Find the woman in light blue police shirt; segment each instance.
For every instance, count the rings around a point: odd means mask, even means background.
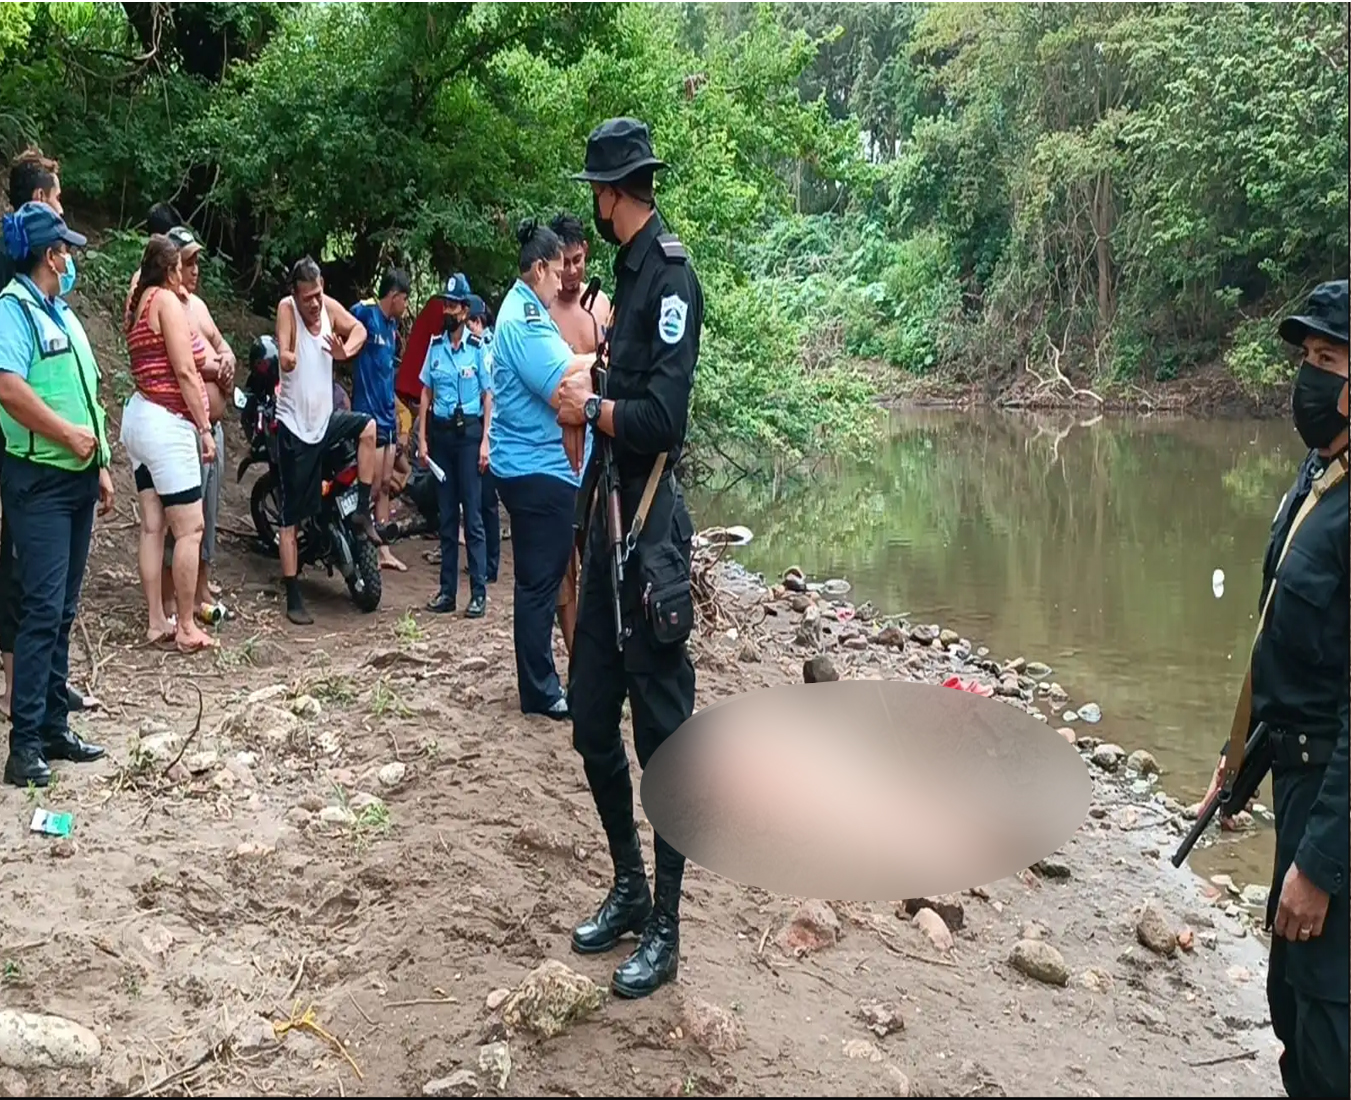
[[[563,721],[570,716],[553,659],[552,633],[558,594],[572,552],[575,498],[581,478],[568,459],[556,414],[560,383],[566,374],[590,368],[592,357],[574,355],[547,311],[561,287],[562,243],[552,230],[529,219],[518,229],[520,276],[501,303],[491,350],[495,408],[489,432],[490,465],[497,492],[511,519],[514,565],[514,639],[521,710]]]
[[[482,618],[486,605],[486,549],[481,510],[481,472],[487,465],[487,434],[492,418],[492,385],[485,348],[479,337],[467,329],[471,295],[467,278],[458,272],[447,282],[443,333],[431,339],[420,377],[422,388],[419,417],[421,455],[429,457],[437,469],[441,553],[439,593],[427,606],[434,613],[453,613],[457,601],[459,527],[463,516],[470,580],[470,600],[465,617]]]

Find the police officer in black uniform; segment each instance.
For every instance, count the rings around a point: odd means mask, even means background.
[[[630,534],[650,483],[650,508],[626,565],[621,594],[624,642],[617,637],[603,498],[591,509],[568,691],[575,739],[616,868],[614,886],[594,916],[573,930],[573,949],[586,955],[610,951],[629,933],[641,934],[637,947],[614,972],[611,988],[622,997],[644,997],[677,975],[679,947],[679,904],[685,859],[658,835],[655,839],[655,899],[649,887],[635,825],[632,782],[619,728],[624,700],[630,701],[637,758],[644,767],[660,744],[692,716],[696,676],[685,645],[694,618],[688,580],[694,528],[672,470],[683,446],[703,320],[703,292],[684,248],[665,227],[653,199],[653,172],[666,166],[654,156],[646,125],[623,117],[600,124],[588,139],[585,170],[574,177],[591,184],[596,230],[618,248],[606,399],[596,396],[588,371],[564,381],[558,419],[567,426],[588,425],[596,441],[582,491],[585,498],[595,483],[601,445],[609,444],[619,477],[623,528]]]
[[[1348,572],[1351,547],[1347,470],[1348,424],[1348,283],[1344,280],[1317,286],[1302,314],[1282,321],[1280,336],[1304,352],[1291,399],[1295,426],[1310,451],[1277,514],[1264,563],[1263,606],[1274,582],[1275,591],[1252,657],[1252,719],[1269,727],[1277,854],[1267,918],[1273,934],[1268,977],[1268,995],[1273,1031],[1285,1046],[1280,1065],[1288,1096],[1346,1097],[1348,1093],[1348,986],[1351,973],[1351,926],[1348,922],[1348,861],[1351,856],[1351,808],[1348,803],[1348,677],[1351,666]]]

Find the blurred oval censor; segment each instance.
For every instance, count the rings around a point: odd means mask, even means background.
[[[1055,731],[1016,707],[966,692],[907,682],[855,680],[784,686],[747,694],[703,708],[659,748],[644,771],[640,790],[644,812],[656,831],[694,862],[733,880],[791,896],[880,902],[954,892],[1011,876],[1058,849],[1083,822],[1091,800],[1092,781],[1078,752]]]

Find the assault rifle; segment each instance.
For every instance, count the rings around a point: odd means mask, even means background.
[[[1218,812],[1226,816],[1232,816],[1243,810],[1254,797],[1272,765],[1272,749],[1269,731],[1266,722],[1259,722],[1247,740],[1241,763],[1236,773],[1215,792],[1198,815],[1196,822],[1181,842],[1171,858],[1174,867],[1180,867]]]
[[[583,557],[590,527],[592,493],[596,492],[604,500],[607,543],[611,577],[611,592],[618,650],[623,651],[626,637],[621,601],[626,554],[622,518],[619,475],[613,459],[612,440],[597,429],[594,433],[594,443],[598,464],[599,478],[589,468],[579,498],[579,513],[582,518],[576,533],[579,554]],[[602,401],[607,398],[608,370],[606,366],[607,341],[604,330],[593,314],[594,303],[601,288],[600,278],[592,278],[582,296],[581,305],[592,317],[596,335],[596,356],[591,371],[594,392]]]

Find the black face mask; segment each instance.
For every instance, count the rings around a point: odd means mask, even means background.
[[[456,319],[449,315],[446,315],[443,320],[443,332],[448,336],[453,336],[463,327],[463,321]]]
[[[621,242],[614,229],[613,220],[602,218],[599,203],[599,195],[593,193],[593,219],[597,230],[602,239],[615,246],[620,246]]]
[[[1306,362],[1301,363],[1292,394],[1292,410],[1295,427],[1306,445],[1312,449],[1320,450],[1329,447],[1348,426],[1347,417],[1340,412],[1337,406],[1346,379]]]

